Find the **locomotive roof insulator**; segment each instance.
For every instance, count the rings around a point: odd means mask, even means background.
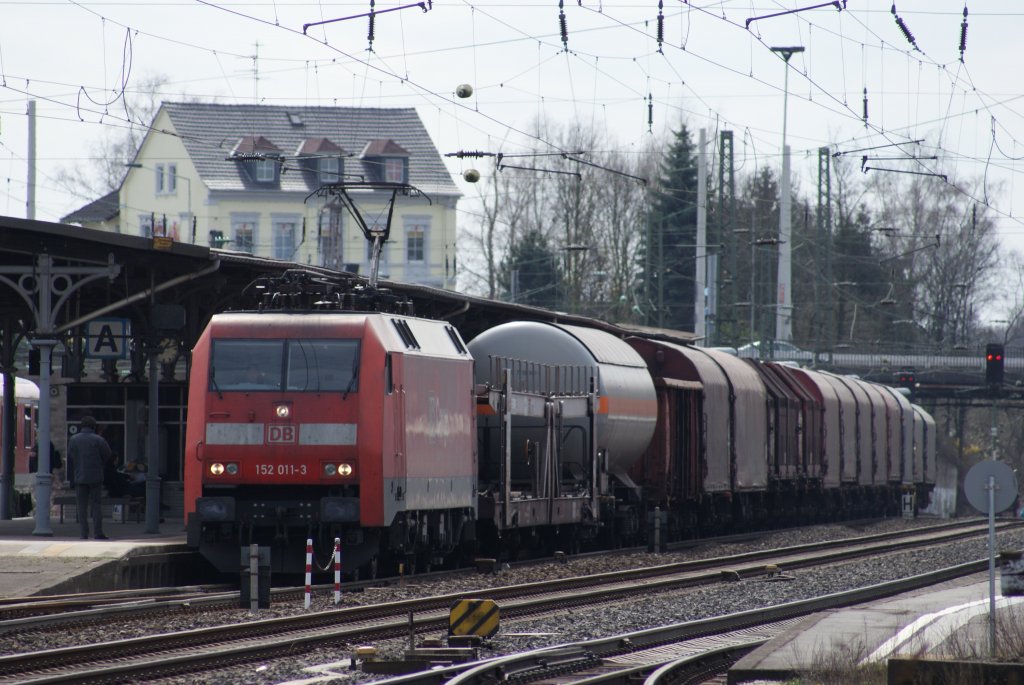
[[[292,270],[275,277],[261,277],[251,285],[255,292],[258,311],[274,310],[315,311],[356,311],[414,315],[412,300],[387,288],[374,287],[350,276],[334,277],[328,274]]]

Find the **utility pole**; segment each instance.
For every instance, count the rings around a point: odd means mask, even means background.
[[[737,335],[738,323],[737,303],[739,299],[738,266],[738,249],[736,231],[736,211],[733,145],[733,132],[728,129],[720,132],[719,153],[719,166],[717,238],[716,242],[728,250],[727,272],[729,277],[721,281],[721,302],[727,303],[728,315],[724,317],[717,317],[716,330],[716,341],[720,344],[725,340],[735,344]],[[723,339],[723,322],[727,323],[725,337]]]
[[[817,215],[817,233],[819,248],[819,262],[824,264],[822,271],[823,277],[818,282],[816,308],[817,321],[815,352],[817,357],[823,347],[831,352],[834,351],[834,335],[832,288],[832,232],[830,190],[830,156],[828,147],[820,147],[818,157],[818,192]]]
[[[694,329],[695,334],[702,345],[708,345],[708,333],[706,324],[708,283],[706,200],[706,129],[702,128],[699,132],[698,159],[696,244]]]
[[[28,124],[27,178],[26,219],[35,220],[36,163],[36,104],[35,100],[29,100],[27,112]]]
[[[782,56],[785,62],[785,77],[782,145],[782,173],[780,181],[780,200],[778,276],[775,340],[792,342],[792,314],[791,253],[792,249],[791,230],[790,163],[790,153],[786,141],[787,125],[789,61],[793,54],[805,51],[801,45],[791,47],[771,47],[772,51]]]

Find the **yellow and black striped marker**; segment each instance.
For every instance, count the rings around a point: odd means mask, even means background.
[[[486,639],[492,636],[499,630],[499,607],[493,600],[483,599],[463,599],[455,602],[450,610],[449,629],[449,635],[476,635]]]

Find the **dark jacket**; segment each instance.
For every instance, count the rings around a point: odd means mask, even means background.
[[[104,468],[111,458],[111,448],[103,437],[97,434],[90,428],[81,428],[79,432],[70,438],[68,445],[68,458],[73,467],[74,473],[74,484],[81,485],[102,484],[104,480]]]

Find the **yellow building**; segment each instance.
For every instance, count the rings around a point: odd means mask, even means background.
[[[339,196],[317,192],[326,186],[342,186],[368,229],[386,226],[393,190],[365,188],[366,183],[408,183],[420,192],[396,194],[389,238],[382,252],[380,274],[383,278],[447,288],[455,286],[456,204],[461,195],[414,109],[163,103],[127,172],[116,197],[116,208],[109,195],[63,218],[65,222],[137,236],[167,236],[171,239],[348,271],[369,272],[369,244],[360,225]]]

